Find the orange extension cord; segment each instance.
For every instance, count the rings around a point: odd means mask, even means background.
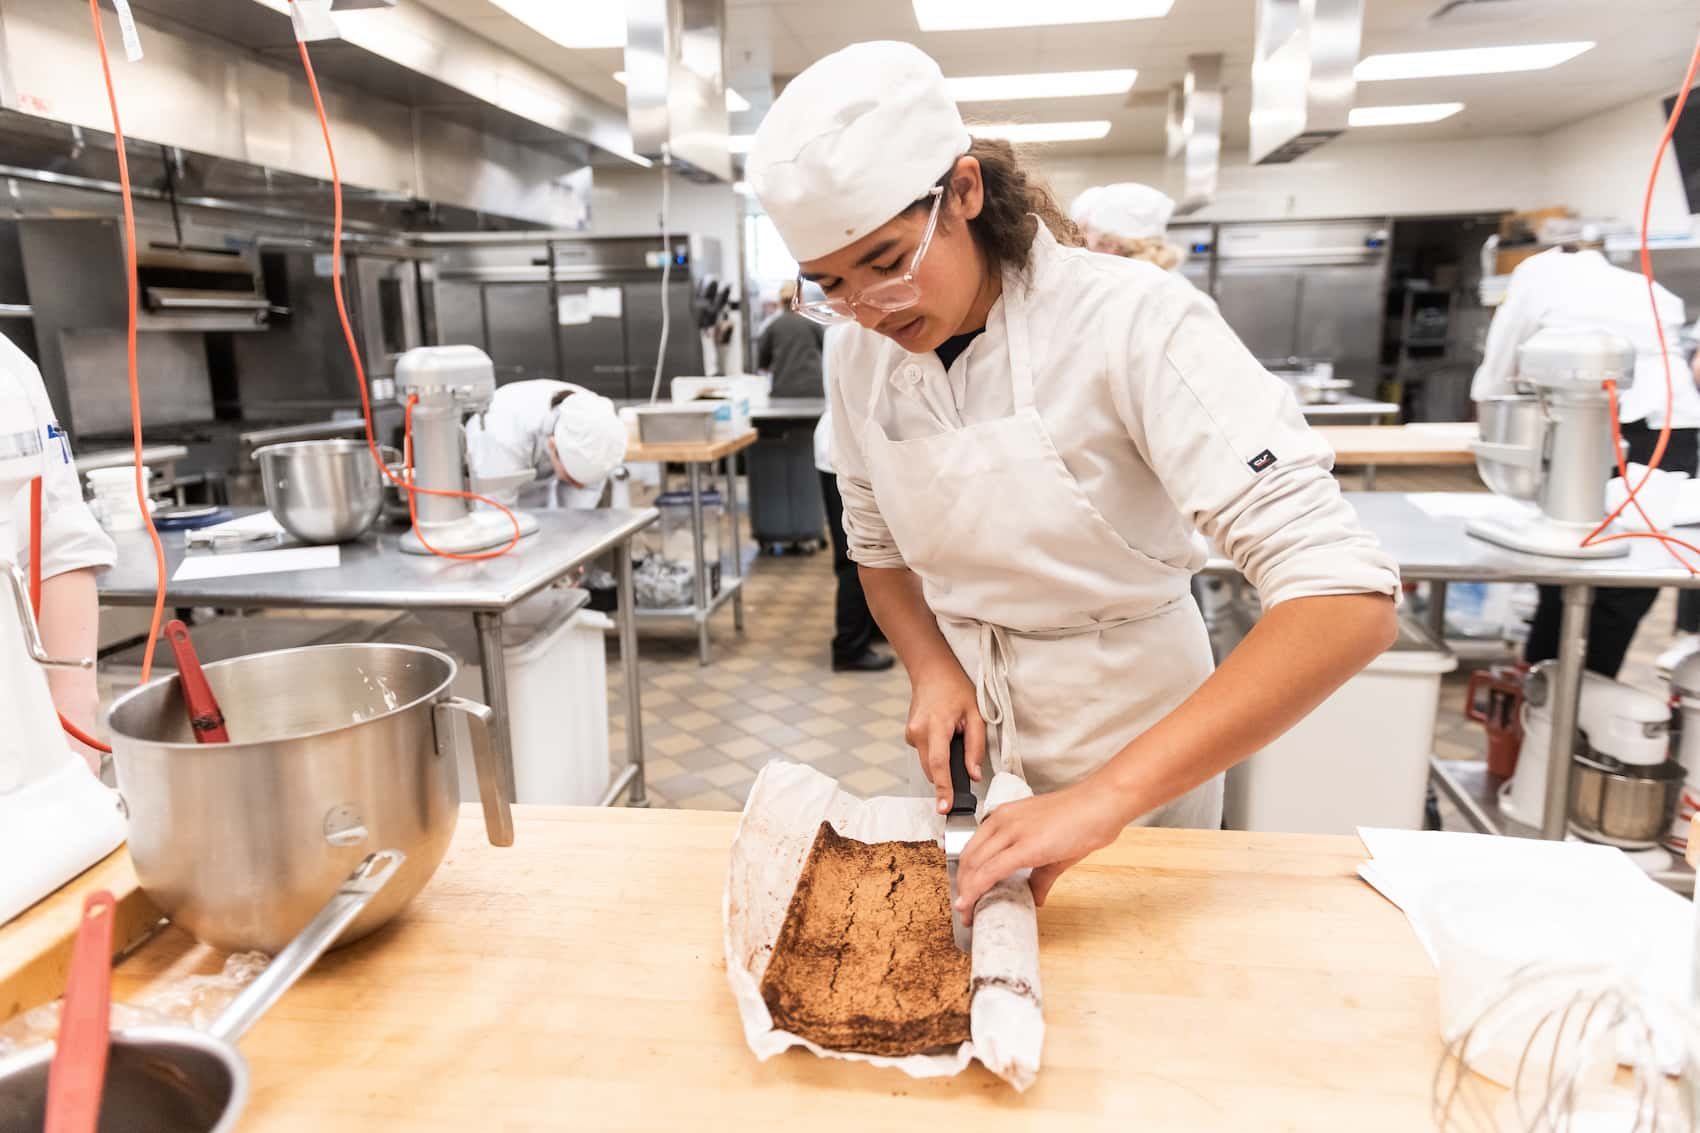
[[[1619,471],[1628,489],[1625,499],[1580,544],[1584,547],[1628,539],[1656,539],[1691,575],[1700,573],[1676,548],[1682,548],[1700,557],[1700,548],[1660,530],[1643,509],[1637,496],[1657,468],[1666,450],[1671,430],[1674,395],[1674,381],[1663,325],[1659,317],[1647,234],[1654,191],[1665,151],[1669,145],[1700,67],[1700,39],[1697,39],[1685,77],[1657,149],[1645,192],[1641,219],[1639,256],[1664,367],[1666,396],[1664,422],[1645,474],[1638,483],[1629,486],[1629,473],[1623,452],[1616,383],[1611,381],[1604,383],[1610,402],[1615,455]],[[1604,534],[1608,527],[1632,504],[1648,530]]]
[[[413,485],[412,444],[412,408],[417,398],[410,398],[407,404],[404,429],[404,460],[407,476],[405,480],[396,476],[383,460],[375,439],[366,375],[347,311],[344,295],[341,246],[343,233],[343,191],[328,122],[306,41],[298,37],[299,54],[321,129],[330,168],[333,192],[333,218],[332,279],[335,302],[348,351],[354,367],[361,399],[368,449],[383,475],[408,494],[409,510],[415,533],[428,551],[443,558],[464,561],[486,560],[506,554],[517,545],[522,535],[520,524],[513,512],[496,501],[472,492],[420,488]],[[468,554],[445,551],[430,545],[417,523],[416,494],[467,499],[487,503],[507,516],[513,527],[513,534],[508,543],[494,550]]]

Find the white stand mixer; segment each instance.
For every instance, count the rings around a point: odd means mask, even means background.
[[[403,403],[416,396],[411,416],[413,482],[417,487],[437,491],[466,492],[470,483],[462,423],[467,416],[487,409],[496,387],[492,360],[482,351],[470,345],[413,348],[400,357],[395,370],[397,397]],[[460,555],[505,545],[514,536],[514,524],[503,511],[475,508],[463,497],[418,493],[414,496],[415,528],[400,540],[403,552],[428,555],[434,549]],[[514,510],[522,538],[539,530],[536,517]]]
[[[1469,522],[1469,534],[1515,551],[1570,558],[1611,558],[1629,553],[1625,541],[1600,542],[1584,547],[1583,542],[1605,517],[1605,487],[1615,465],[1610,401],[1603,384],[1613,379],[1620,390],[1631,387],[1636,354],[1630,342],[1614,335],[1547,328],[1536,333],[1519,349],[1519,386],[1533,387],[1534,398],[1495,398],[1495,419],[1482,409],[1484,439],[1470,443],[1486,483],[1497,492],[1537,503],[1537,510],[1516,518],[1484,517]],[[1521,432],[1511,415],[1540,414],[1527,443],[1509,443],[1491,434],[1493,430]]]
[[[23,549],[25,532],[0,541],[0,688],[4,689],[5,710],[0,713],[0,925],[5,923],[101,859],[124,841],[128,829],[117,794],[103,786],[69,745],[50,695],[45,667],[92,668],[93,660],[56,660],[46,656],[30,604],[28,578],[20,567],[2,557],[14,545]],[[0,534],[5,531],[13,499],[44,471],[44,462],[60,450],[45,446],[46,423],[38,420],[30,395],[19,377],[0,368]]]

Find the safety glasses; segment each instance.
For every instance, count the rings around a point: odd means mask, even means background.
[[[935,186],[930,191],[933,200],[928,221],[919,244],[904,276],[875,284],[854,295],[839,299],[804,300],[804,281],[800,271],[791,305],[793,311],[816,323],[828,326],[857,320],[856,308],[866,308],[886,313],[900,311],[916,305],[921,297],[921,291],[915,280],[916,273],[929,247],[937,226],[943,195],[943,186]]]

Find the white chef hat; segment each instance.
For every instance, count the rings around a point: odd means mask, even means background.
[[[1103,186],[1094,186],[1088,188],[1075,197],[1069,208],[1069,217],[1078,226],[1083,227],[1090,223],[1091,211],[1097,198],[1103,193]]]
[[[1097,230],[1128,239],[1154,238],[1163,235],[1176,203],[1161,191],[1143,184],[1127,182],[1104,186],[1090,203],[1090,223]]]
[[[569,476],[580,485],[595,485],[624,460],[628,439],[627,431],[610,399],[580,390],[567,397],[560,403],[552,434],[558,459]]]
[[[969,148],[970,137],[937,63],[914,45],[892,41],[857,43],[820,59],[793,79],[766,115],[755,136],[747,163],[747,179],[795,259],[808,261],[846,247],[894,218],[931,188]]]

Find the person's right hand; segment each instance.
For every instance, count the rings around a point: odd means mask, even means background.
[[[935,788],[938,812],[949,812],[952,796],[949,757],[952,736],[958,732],[964,733],[967,769],[971,779],[979,780],[986,749],[986,727],[977,705],[975,688],[958,666],[952,671],[935,674],[915,681],[905,735],[906,741],[916,750],[924,772]]]

